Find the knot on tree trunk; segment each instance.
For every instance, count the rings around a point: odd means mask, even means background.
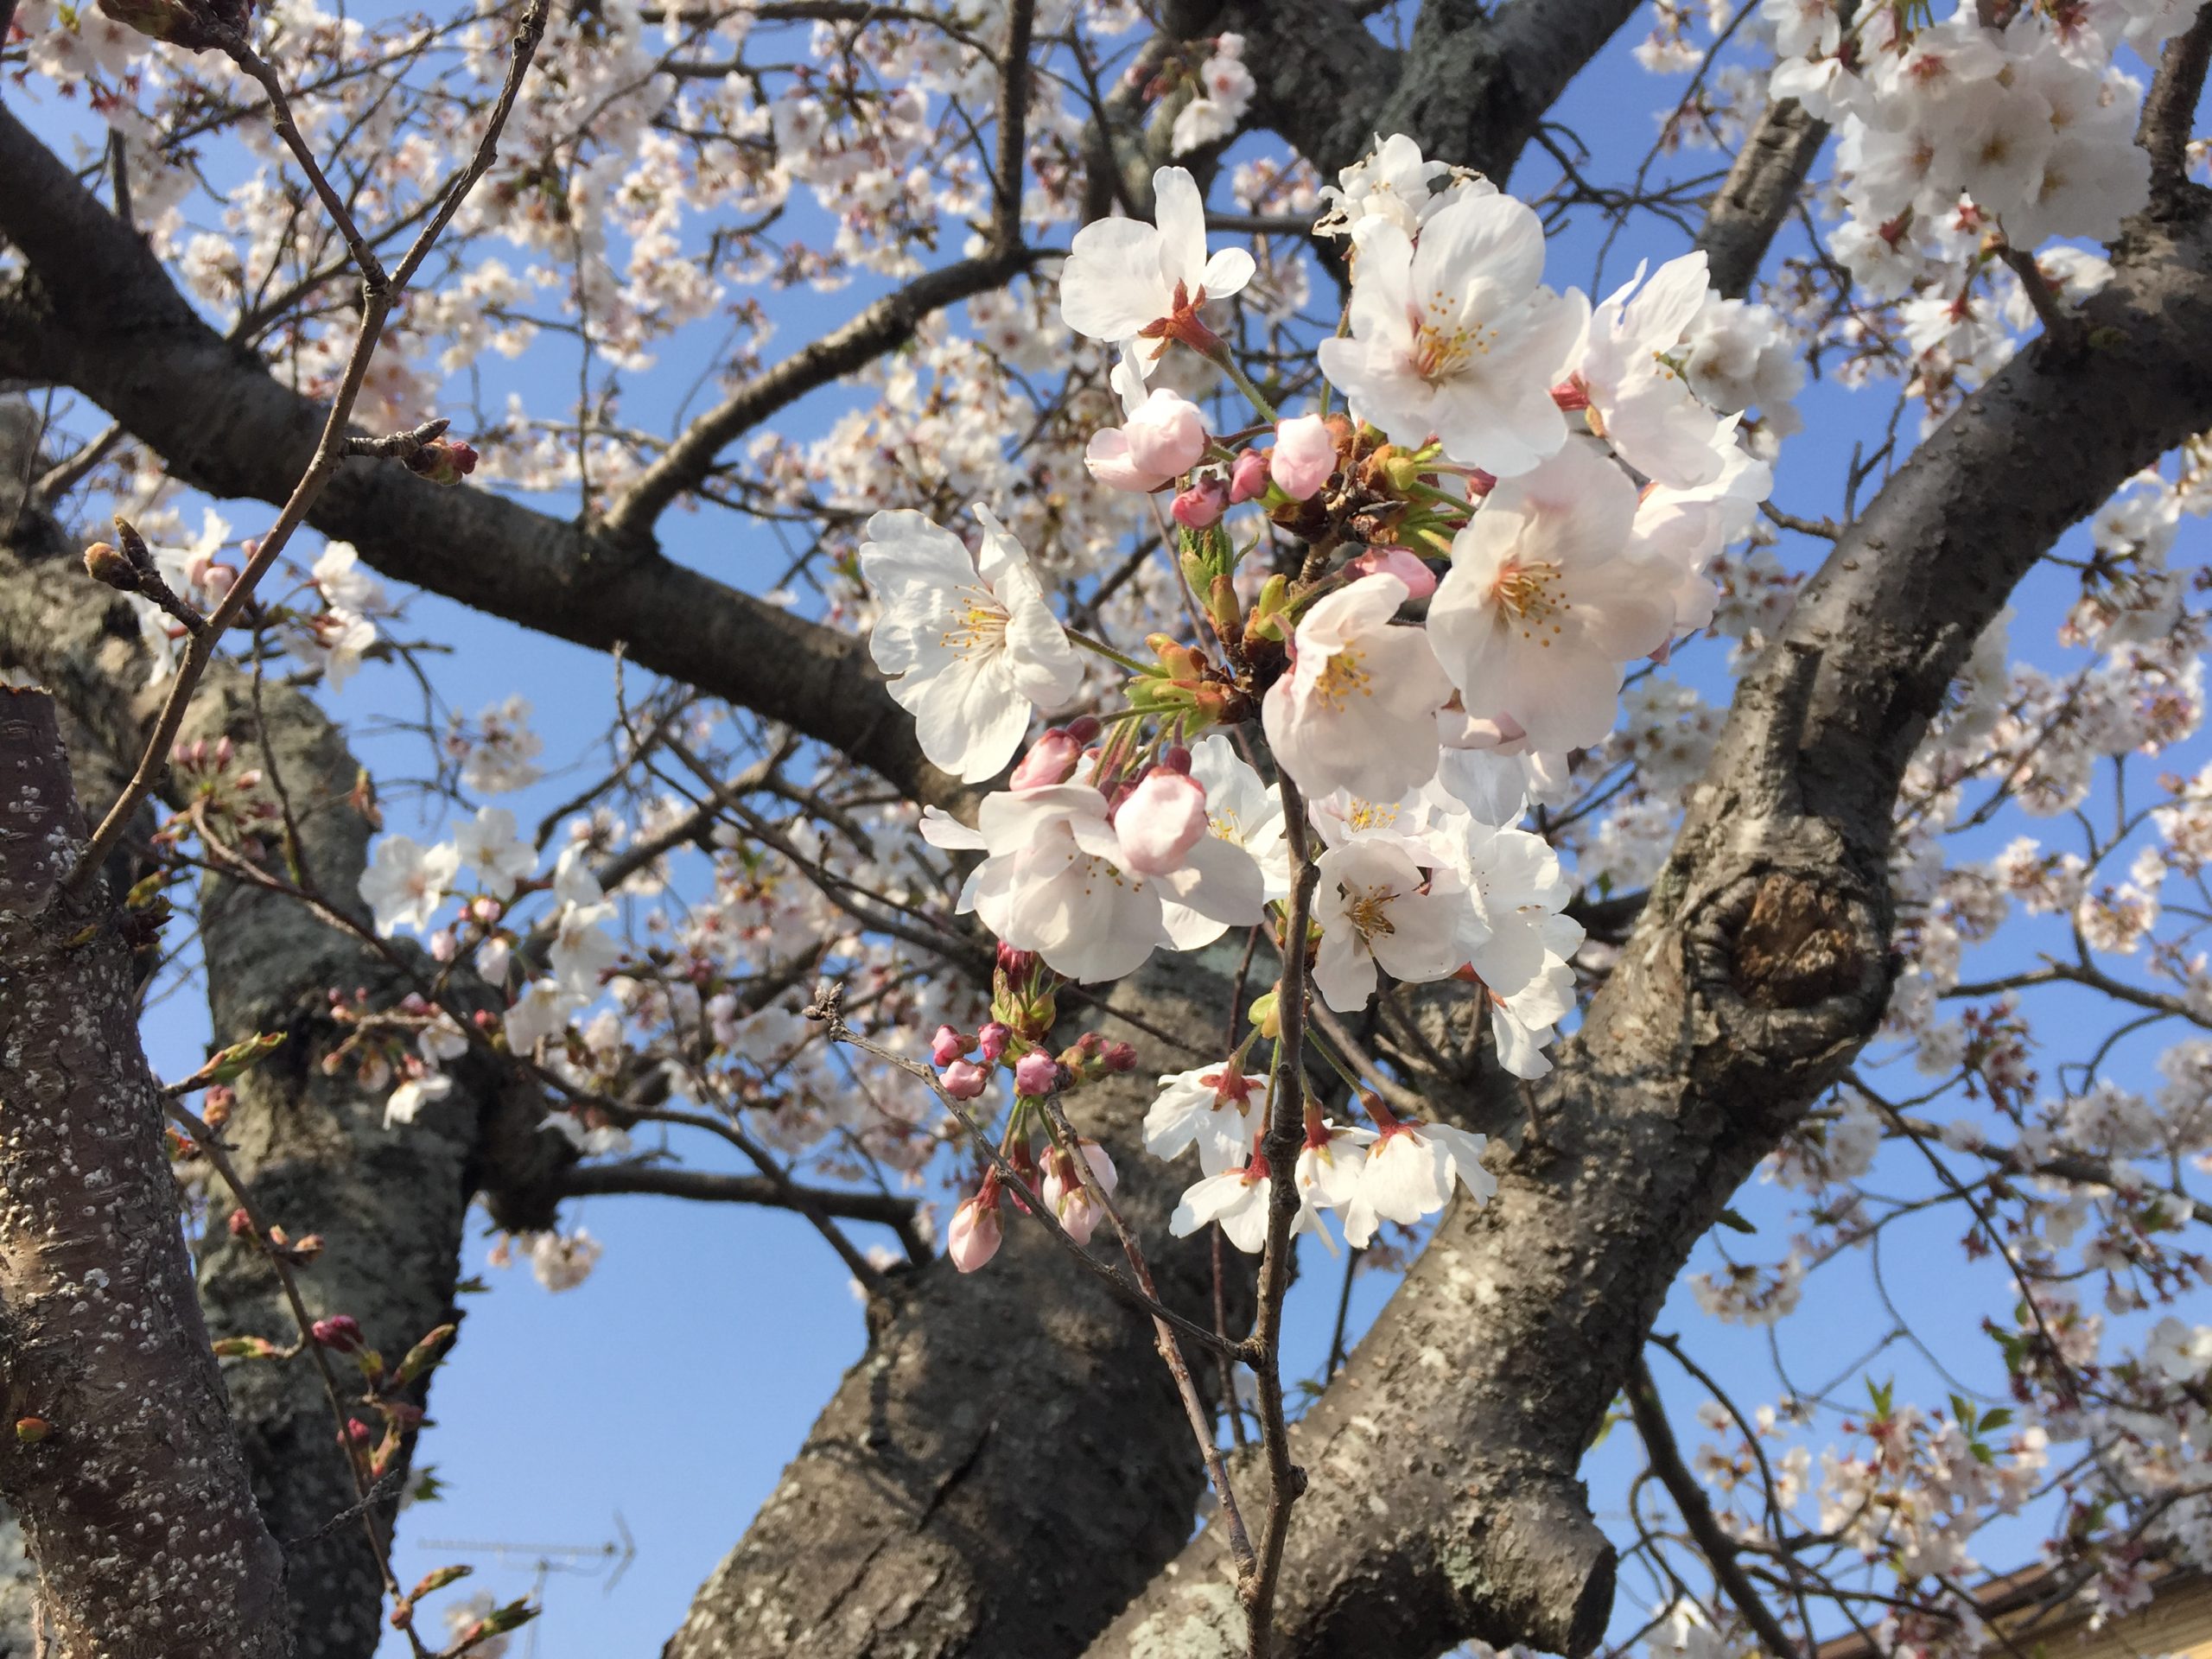
[[[1849,990],[1861,980],[1868,965],[1866,944],[1845,899],[1822,886],[1783,871],[1774,871],[1758,880],[1747,895],[1736,894],[1735,915],[1724,917],[1723,925],[1734,922],[1729,977],[1738,993],[1752,1006],[1768,1009],[1803,1007]]]

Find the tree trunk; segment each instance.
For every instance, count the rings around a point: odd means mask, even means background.
[[[255,1506],[193,1287],[162,1129],[162,1106],[138,1039],[130,951],[104,880],[75,895],[58,890],[86,839],[52,698],[42,691],[0,688],[0,1344],[12,1433],[0,1437],[0,1489],[14,1507],[39,1568],[44,1643],[60,1659],[271,1659],[292,1651],[282,1590],[283,1560]]]

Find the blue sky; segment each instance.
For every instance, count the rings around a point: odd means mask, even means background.
[[[584,1659],[658,1650],[702,1580],[741,1532],[865,1338],[845,1272],[801,1220],[777,1213],[639,1198],[595,1198],[567,1210],[607,1246],[595,1274],[578,1290],[549,1296],[519,1267],[472,1298],[454,1357],[442,1369],[417,1464],[435,1465],[447,1494],[405,1516],[394,1567],[403,1584],[447,1561],[466,1560],[503,1600],[543,1586],[548,1614],[518,1645],[541,1659]],[[533,702],[550,769],[592,753],[612,704],[613,671],[601,655],[537,637],[432,597],[414,599],[408,632],[454,648],[434,669],[449,706],[470,713],[518,691]],[[1965,1218],[1949,1209],[1901,1224],[1883,1245],[1890,1280],[1936,1361],[1986,1388],[2002,1380],[1978,1320],[2012,1300],[2001,1265],[1966,1262],[1957,1247]],[[1878,431],[1889,415],[1890,385],[1859,393],[1815,382],[1801,399],[1808,429],[1783,449],[1776,502],[1809,517],[1836,512],[1853,442]],[[1596,151],[1593,176],[1623,177],[1649,140],[1664,89],[1630,59],[1639,22],[1573,87],[1556,115]],[[1826,1380],[1890,1323],[1856,1262],[1814,1276],[1802,1313],[1776,1334],[1779,1354],[1798,1381]],[[784,547],[771,529],[679,512],[667,526],[670,552],[740,585],[765,587],[781,573]],[[419,744],[368,729],[376,716],[411,720],[420,712],[412,682],[400,669],[372,664],[328,705],[357,728],[357,746],[373,766],[419,773]],[[1773,1396],[1767,1332],[1716,1326],[1679,1291],[1658,1325],[1688,1334],[1700,1357],[1752,1402]],[[1312,1249],[1289,1313],[1292,1373],[1319,1368],[1339,1282],[1334,1263]],[[2022,588],[2014,652],[2053,665],[2077,658],[2050,637],[2072,583],[2069,572],[2045,567]],[[157,1009],[146,1033],[158,1070],[173,1077],[196,1065],[205,1037],[204,1013],[182,996]],[[786,295],[775,302],[785,346],[851,313],[867,289]],[[1759,1236],[1731,1242],[1756,1260],[1781,1255],[1789,1232],[1787,1195],[1754,1182],[1738,1204]],[[1615,1510],[1639,1458],[1633,1434],[1623,1429],[1592,1453],[1588,1477],[1601,1515]],[[1607,276],[1681,252],[1687,239],[1649,219],[1612,251]],[[1552,281],[1589,284],[1599,231],[1585,221],[1554,243]],[[1935,1404],[1946,1391],[1929,1362],[1896,1354],[1873,1369],[1898,1375],[1901,1396]],[[1718,651],[1686,652],[1676,673],[1718,701],[1727,689]],[[1997,950],[1968,959],[1975,974],[2024,963],[2040,936],[2016,925]],[[626,417],[650,425],[689,376],[673,373],[626,400]],[[791,411],[782,430],[817,432],[850,398],[833,390]],[[558,774],[508,803],[526,823],[575,787]],[[1989,1566],[2007,1567],[2032,1550],[2033,1531],[2010,1528],[1985,1548]],[[541,365],[517,383],[557,408],[573,393],[573,381]],[[1695,1397],[1662,1363],[1655,1366],[1689,1444]],[[592,1552],[627,1530],[637,1554],[616,1581]],[[1389,1286],[1370,1274],[1354,1296],[1355,1329],[1373,1317]],[[2155,1046],[2121,1051],[2113,1072],[2139,1084]],[[1629,1584],[1619,1600],[1619,1629],[1641,1622],[1645,1587]],[[2189,523],[2174,563],[2202,562],[2206,529]],[[1810,562],[1813,544],[1790,537],[1781,550],[1796,569]],[[2014,818],[1983,833],[1985,855],[2019,830]],[[266,521],[262,509],[242,505],[229,513],[242,533]],[[1516,182],[1529,189],[1549,176],[1535,156]],[[486,1239],[472,1239],[464,1272],[482,1271]],[[1712,153],[1686,156],[1682,170],[1702,170]],[[2170,763],[2194,768],[2201,742]],[[411,830],[403,804],[391,827]]]

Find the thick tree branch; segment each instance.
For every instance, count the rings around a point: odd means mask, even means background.
[[[909,1659],[1041,1659],[1075,1653],[1186,1539],[1205,1478],[1185,1414],[1156,1351],[1154,1325],[1090,1283],[1036,1221],[1008,1214],[1005,1244],[984,1272],[962,1276],[947,1259],[886,1280],[886,1294],[872,1309],[869,1352],[849,1373],[745,1535],[700,1592],[667,1659],[746,1659],[804,1653],[810,1659],[877,1659],[892,1648]],[[1084,1088],[1065,1101],[1075,1128],[1106,1145],[1122,1173],[1116,1204],[1138,1236],[1158,1241],[1187,1173],[1142,1152],[1140,1123],[1155,1089],[1145,1069]],[[1123,982],[1114,993],[1198,1046],[1217,1042],[1227,985],[1185,963]],[[1195,1237],[1147,1251],[1154,1288],[1166,1305],[1198,1315],[1211,1294],[1211,1251]],[[1232,1319],[1249,1308],[1249,1288],[1232,1285]]]
[[[1402,54],[1378,41],[1355,10],[1335,0],[1236,0],[1224,6],[1185,5],[1172,21],[1184,36],[1230,29],[1247,36],[1246,60],[1257,83],[1252,121],[1285,137],[1327,177],[1357,160],[1380,134],[1407,133],[1430,156],[1482,170],[1503,184],[1545,115],[1567,85],[1637,9],[1632,0],[1516,0],[1492,12],[1472,0],[1426,0]]]
[[[1710,284],[1729,297],[1742,297],[1749,289],[1776,235],[1796,203],[1830,130],[1792,99],[1770,103],[1748,133],[1726,180],[1709,207],[1696,243],[1708,256]]]
[[[330,1017],[329,993],[363,986],[380,1007],[412,988],[391,964],[289,899],[212,877],[202,892],[203,939],[216,1044],[222,1046],[273,1029],[289,1035],[285,1049],[240,1080],[226,1134],[256,1204],[296,1234],[321,1232],[327,1247],[296,1278],[313,1314],[355,1317],[372,1346],[395,1356],[450,1317],[467,1198],[489,1164],[531,1194],[527,1223],[543,1225],[555,1199],[543,1192],[559,1143],[540,1131],[543,1100],[476,1060],[454,1067],[453,1090],[410,1126],[385,1126],[381,1095],[361,1088],[350,1065],[327,1076],[320,1063],[346,1035]],[[70,541],[44,510],[11,493],[33,429],[9,422],[0,441],[0,664],[30,671],[54,691],[68,723],[80,790],[111,798],[146,741],[161,688],[149,688],[137,625],[123,601],[85,575]],[[308,1365],[231,1361],[227,1388],[261,1507],[280,1538],[322,1535],[291,1552],[285,1581],[301,1654],[366,1659],[378,1641],[381,1577],[359,1528],[325,1529],[328,1517],[355,1502],[351,1478],[334,1444],[328,1406]],[[187,721],[186,737],[235,743],[238,772],[257,766],[283,786],[305,876],[330,905],[356,917],[370,826],[347,799],[358,766],[334,728],[305,696],[276,685],[255,689],[227,660],[217,660]],[[290,1341],[291,1310],[269,1262],[221,1226],[232,1204],[219,1192],[200,1263],[201,1303],[215,1335]],[[388,1530],[393,1506],[383,1503],[372,1518]]]

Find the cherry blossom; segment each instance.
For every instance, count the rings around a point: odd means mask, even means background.
[[[496,897],[505,898],[536,871],[537,851],[518,837],[514,813],[505,807],[480,808],[474,819],[455,830],[454,843],[460,863],[476,871],[484,889]]]
[[[1255,1152],[1244,1166],[1206,1177],[1185,1191],[1171,1217],[1168,1229],[1173,1236],[1187,1236],[1211,1223],[1220,1225],[1224,1236],[1238,1249],[1258,1255],[1266,1246],[1272,1182],[1267,1160]],[[1315,1213],[1302,1207],[1297,1212],[1292,1233],[1319,1230]]]
[[[1405,583],[1389,574],[1366,576],[1316,602],[1296,626],[1294,668],[1270,688],[1262,703],[1265,730],[1278,762],[1310,793],[1323,794],[1338,787],[1370,798],[1393,799],[1426,780],[1434,771],[1433,712],[1451,693],[1424,630],[1391,626],[1408,594]]]
[[[459,849],[448,842],[426,849],[405,835],[392,835],[378,841],[371,864],[359,880],[360,896],[370,906],[378,933],[389,937],[403,925],[427,932],[430,920],[451,887],[461,862]]]
[[[1428,632],[1443,666],[1473,714],[1510,716],[1535,749],[1563,750],[1596,743],[1611,726],[1624,662],[1659,648],[1673,620],[1672,578],[1659,561],[1631,546],[1637,492],[1624,474],[1592,446],[1578,442],[1529,479],[1501,484],[1452,543],[1452,564],[1431,602]]]
[[[1378,136],[1370,152],[1339,172],[1338,185],[1323,187],[1319,195],[1330,207],[1315,226],[1317,234],[1336,237],[1356,232],[1363,223],[1378,219],[1391,224],[1409,237],[1418,236],[1425,221],[1464,197],[1496,194],[1496,187],[1481,175],[1438,160],[1424,160],[1416,141],[1402,133],[1384,139]]]
[[[1192,175],[1184,168],[1167,167],[1154,174],[1156,226],[1120,217],[1094,221],[1075,234],[1060,275],[1061,313],[1068,326],[1080,334],[1116,345],[1140,338],[1157,340],[1155,358],[1172,338],[1203,349],[1211,337],[1197,317],[1205,304],[1236,295],[1250,281],[1255,267],[1249,251],[1229,247],[1207,257],[1203,198]]]
[[[1465,917],[1464,893],[1431,890],[1427,876],[1402,848],[1374,839],[1354,839],[1320,855],[1313,912],[1323,932],[1312,979],[1328,1007],[1343,1014],[1362,1009],[1376,989],[1377,968],[1404,982],[1438,979],[1455,970],[1464,959],[1464,944],[1481,925]]]
[[[1369,1107],[1377,1116],[1379,1136],[1368,1147],[1354,1193],[1344,1210],[1345,1240],[1356,1248],[1368,1246],[1382,1220],[1410,1224],[1442,1210],[1451,1199],[1455,1179],[1479,1205],[1496,1195],[1497,1181],[1480,1162],[1488,1138],[1447,1125],[1398,1122],[1370,1098]]]
[[[1708,483],[1717,475],[1720,462],[1714,436],[1719,416],[1698,400],[1681,366],[1682,338],[1707,305],[1707,257],[1701,251],[1665,263],[1645,281],[1643,269],[1592,312],[1567,379],[1588,403],[1590,425],[1636,470],[1663,484],[1688,486]]]
[[[861,569],[883,607],[869,639],[874,661],[892,679],[891,696],[915,715],[918,741],[931,762],[971,783],[994,776],[1011,760],[1027,726],[1031,704],[1050,709],[1065,702],[1080,684],[1083,666],[1050,607],[1024,551],[987,507],[973,509],[984,531],[980,566],[957,537],[914,511],[881,512],[871,518],[860,552]]]
[[[1284,421],[1277,424],[1274,444],[1268,457],[1268,474],[1276,486],[1293,500],[1304,500],[1318,493],[1338,467],[1338,454],[1336,437],[1322,416],[1309,414]]]
[[[1509,196],[1466,194],[1433,215],[1421,228],[1418,244],[1387,217],[1363,218],[1355,235],[1355,274],[1347,335],[1323,340],[1317,352],[1324,372],[1345,394],[1354,416],[1380,428],[1393,442],[1418,447],[1435,437],[1448,457],[1505,478],[1524,473],[1565,442],[1567,425],[1549,391],[1553,376],[1580,325],[1580,315],[1541,284],[1545,250],[1541,223],[1529,207]]]
[[[1179,392],[1165,387],[1147,392],[1139,359],[1130,343],[1123,342],[1120,364],[1112,376],[1127,416],[1122,427],[1103,429],[1093,435],[1084,452],[1084,465],[1097,481],[1115,490],[1145,493],[1159,490],[1198,464],[1210,444],[1202,412]]]
[[[1160,1158],[1174,1158],[1193,1145],[1198,1148],[1200,1166],[1209,1176],[1241,1166],[1264,1124],[1260,1112],[1268,1090],[1265,1076],[1244,1073],[1238,1064],[1225,1062],[1160,1077],[1160,1093],[1143,1121],[1146,1150]]]

